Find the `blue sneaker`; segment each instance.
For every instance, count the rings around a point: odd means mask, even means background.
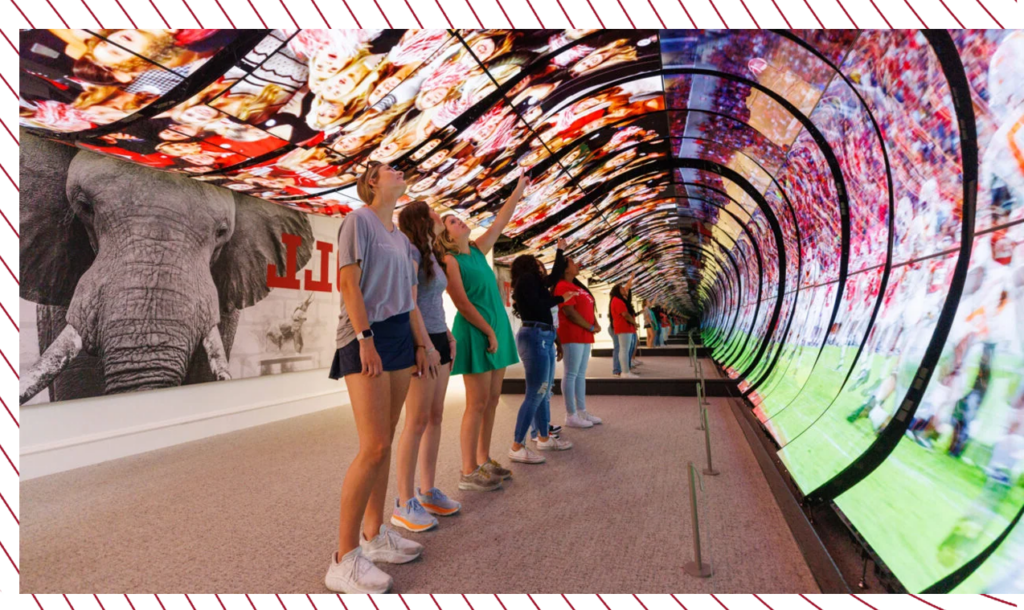
[[[417,487],[417,500],[425,511],[434,515],[447,516],[453,515],[459,512],[461,508],[461,503],[450,499],[437,488],[432,488],[424,495]]]
[[[401,527],[413,532],[423,532],[432,529],[438,525],[437,519],[428,513],[420,503],[417,498],[412,498],[403,507],[400,503],[400,499],[396,498],[396,506],[391,518],[391,523],[396,526]]]

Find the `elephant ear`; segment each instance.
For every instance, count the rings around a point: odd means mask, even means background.
[[[70,146],[34,137],[23,132],[20,149],[20,192],[19,203],[20,225],[20,294],[22,298],[44,305],[65,306],[70,304],[79,279],[93,263],[95,256],[84,224],[75,214],[67,199],[66,186],[69,167],[78,150]]]
[[[281,238],[285,234],[300,236],[303,241],[297,251],[296,274],[307,264],[311,257],[313,246],[312,228],[305,214],[240,193],[234,193],[236,205],[234,233],[211,269],[219,294],[221,311],[227,312],[252,306],[270,293],[267,283],[268,265],[275,265],[279,275],[284,275],[288,260],[288,247]]]

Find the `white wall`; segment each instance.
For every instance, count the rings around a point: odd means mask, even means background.
[[[343,382],[328,379],[328,369],[325,369],[158,390],[51,403],[23,405],[21,409],[21,476],[24,480],[191,441],[347,404],[349,399]]]

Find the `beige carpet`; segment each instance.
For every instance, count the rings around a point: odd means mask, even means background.
[[[648,356],[640,358],[643,364],[636,369],[641,378],[654,379],[695,379],[695,370],[688,357],[664,356]],[[587,379],[614,379],[612,372],[612,357],[591,357],[588,364]],[[708,359],[702,359],[702,370],[706,379],[720,379],[722,376],[712,362]],[[523,379],[525,375],[523,364],[519,363],[509,368],[506,375],[509,378]],[[556,379],[563,379],[563,362],[557,362],[556,367]]]
[[[698,580],[685,576],[680,567],[692,557],[692,538],[685,464],[703,459],[702,434],[696,431],[695,399],[643,397],[591,397],[589,410],[604,417],[607,425],[566,434],[577,444],[573,450],[549,456],[547,465],[514,465],[515,479],[503,492],[471,494],[456,491],[458,463],[456,436],[464,398],[460,382],[454,382],[450,392],[440,461],[439,484],[464,504],[463,514],[442,520],[439,530],[414,536],[428,546],[423,558],[404,566],[388,566],[399,592],[531,593],[616,592],[814,592],[818,590],[726,403],[715,400],[711,415],[719,477],[707,478],[701,516],[706,553],[717,571],[712,579]],[[338,498],[342,474],[358,448],[350,410],[340,408],[25,482],[21,489],[21,584],[23,592],[103,592],[327,593],[321,581],[336,540]],[[507,396],[499,407],[494,455],[504,462],[520,397]],[[561,398],[555,397],[554,413],[561,413]]]

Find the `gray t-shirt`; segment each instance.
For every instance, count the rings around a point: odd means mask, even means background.
[[[411,287],[417,284],[412,257],[414,250],[407,237],[396,226],[390,233],[369,206],[349,213],[343,221],[338,234],[338,251],[339,269],[359,262],[361,269],[360,290],[363,296],[366,312],[370,323],[380,322],[396,315],[412,311],[415,307]],[[336,340],[339,349],[357,338],[342,297]]]
[[[412,246],[412,258],[419,267],[417,295],[417,304],[429,334],[444,333],[448,331],[443,306],[443,294],[448,284],[444,270],[438,263],[435,256],[431,255],[430,260],[434,270],[434,276],[431,281],[427,282],[419,250]]]

